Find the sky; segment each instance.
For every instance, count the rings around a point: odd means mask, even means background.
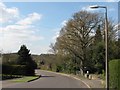
[[[32,2],[118,2],[120,0],[0,0],[0,1],[9,2],[29,2],[27,1]]]
[[[11,53],[16,52],[19,50],[20,46],[24,44],[25,45],[30,49],[31,53],[34,54],[49,53],[50,47],[49,47],[51,43],[55,43],[56,39],[59,35],[59,32],[60,30],[71,17],[72,19],[73,14],[77,12],[82,10],[86,10],[90,12],[100,12],[104,14],[104,10],[102,9],[93,10],[89,8],[89,6],[96,5],[100,5],[107,6],[108,10],[108,17],[113,19],[116,23],[118,19],[118,5],[117,0],[106,0],[106,2],[99,2],[95,1],[97,2],[2,2],[0,4],[0,41],[3,43],[0,43],[0,50],[1,50],[5,53]]]

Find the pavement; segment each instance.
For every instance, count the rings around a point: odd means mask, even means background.
[[[81,78],[81,80],[85,83],[91,88],[104,88],[103,81],[104,83],[104,81],[96,77],[97,78],[89,79],[85,78]],[[79,76],[79,78],[80,78],[80,77]]]
[[[87,84],[82,81],[73,77],[69,75],[63,74],[52,72],[40,70],[38,70],[35,72],[39,75],[41,75],[41,78],[40,78],[36,80],[31,82],[19,83],[14,83],[10,81],[12,80],[6,80],[2,82],[2,87],[5,88],[89,88]]]
[[[85,85],[89,88],[104,88],[105,87],[104,84],[105,82],[101,79],[97,77],[99,76],[93,75],[92,74],[92,79],[89,79],[82,76],[82,77],[78,75],[74,75],[68,74],[70,75],[64,74],[62,74],[68,76],[81,81],[85,84],[87,84]],[[63,73],[59,73],[57,74],[61,74]]]

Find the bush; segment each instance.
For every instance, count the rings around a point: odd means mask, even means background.
[[[119,88],[120,84],[120,69],[119,71],[120,67],[120,59],[118,60],[113,60],[109,62],[109,66],[110,76],[110,88],[115,88],[115,90],[120,90],[120,86]]]
[[[59,64],[56,69],[56,72],[61,72],[62,70],[62,68]]]

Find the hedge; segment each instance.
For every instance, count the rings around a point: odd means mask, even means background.
[[[116,90],[120,90],[120,59],[116,59],[118,60],[111,60],[109,63],[109,67],[110,81],[110,88],[114,88]]]
[[[26,75],[26,66],[24,65],[2,65],[2,74],[6,74],[15,75]]]

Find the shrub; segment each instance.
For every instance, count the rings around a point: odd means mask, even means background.
[[[109,66],[110,78],[110,88],[115,88],[115,90],[120,90],[120,86],[119,88],[120,84],[120,69],[119,71],[120,67],[120,59],[118,60],[112,60],[109,62]]]

